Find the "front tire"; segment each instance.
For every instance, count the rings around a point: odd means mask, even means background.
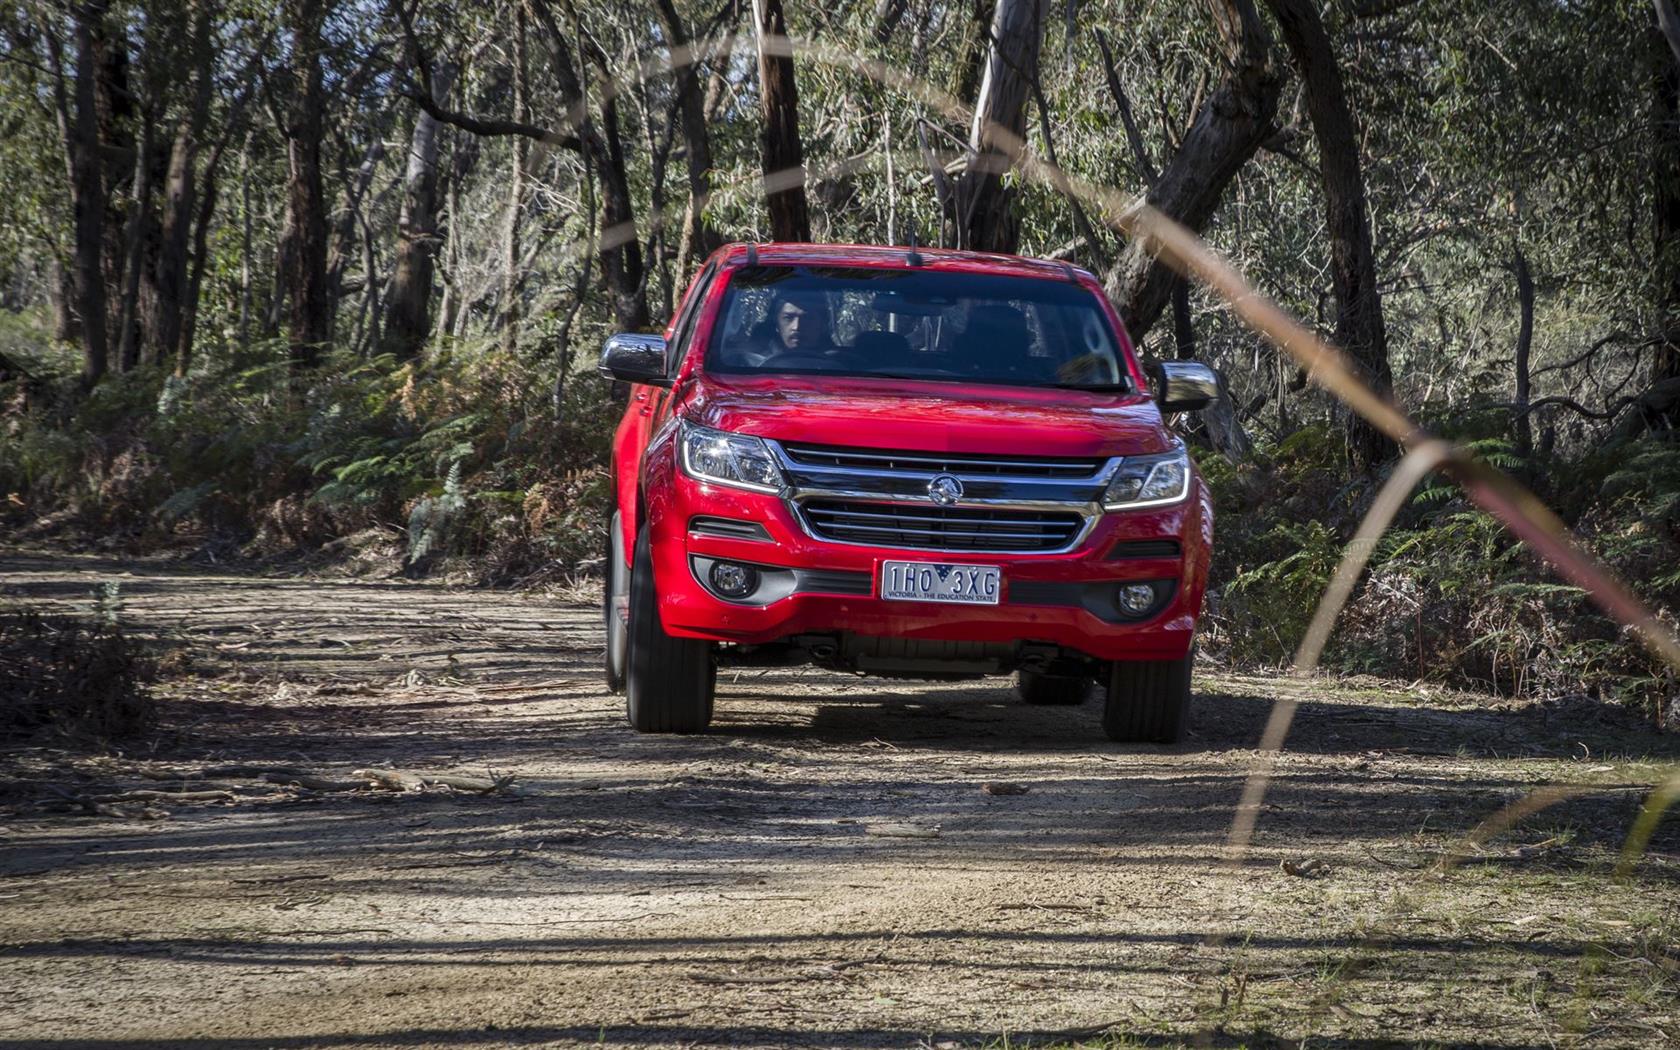
[[[606,641],[604,666],[606,687],[614,694],[622,694],[625,690],[626,655],[628,644],[629,567],[624,553],[620,514],[616,511],[611,515],[606,557],[607,561],[603,591],[603,613]]]
[[[635,730],[646,733],[694,733],[704,730],[712,719],[715,676],[711,642],[667,635],[659,616],[648,527],[640,528],[630,575],[626,675],[628,720]]]
[[[1019,694],[1025,704],[1037,706],[1071,706],[1083,704],[1090,690],[1090,679],[1086,677],[1055,676],[1021,669],[1017,673]]]
[[[1168,661],[1117,661],[1111,664],[1103,720],[1104,729],[1110,739],[1118,742],[1171,744],[1181,741],[1187,721],[1194,650],[1181,659]]]

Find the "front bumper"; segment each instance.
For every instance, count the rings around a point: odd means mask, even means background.
[[[770,644],[798,635],[851,633],[873,636],[944,641],[1049,643],[1101,660],[1178,659],[1191,645],[1205,590],[1213,521],[1204,484],[1197,477],[1187,500],[1174,506],[1105,514],[1071,551],[1055,554],[1006,554],[939,551],[838,544],[812,538],[782,498],[701,482],[668,467],[649,477],[646,527],[651,529],[656,589],[664,627],[670,634],[750,645]],[[879,599],[880,565],[889,560],[999,566],[1002,571],[1002,596],[998,605],[959,605]],[[867,593],[829,593],[804,587],[763,606],[730,603],[715,596],[694,577],[695,557],[728,560],[799,571],[805,577],[844,573],[869,580]],[[1091,603],[1046,602],[1087,585],[1173,580],[1172,597],[1147,620],[1118,622],[1092,611]],[[690,530],[692,520],[703,515],[759,523],[769,540],[706,535]],[[1177,540],[1176,557],[1125,557],[1138,541]]]

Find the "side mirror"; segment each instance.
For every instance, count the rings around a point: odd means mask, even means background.
[[[1220,381],[1216,372],[1205,364],[1193,361],[1176,360],[1159,362],[1152,370],[1156,388],[1155,396],[1162,413],[1201,410],[1220,396]]]
[[[666,339],[657,335],[630,333],[621,333],[611,336],[604,344],[598,367],[601,374],[615,380],[654,386],[669,387],[672,382],[666,373]]]

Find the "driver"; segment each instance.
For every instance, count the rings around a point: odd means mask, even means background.
[[[822,355],[834,349],[827,328],[827,304],[820,293],[794,290],[776,293],[768,318],[769,330],[758,353],[750,355],[759,359],[751,363],[756,366],[776,363],[778,358],[811,357]]]

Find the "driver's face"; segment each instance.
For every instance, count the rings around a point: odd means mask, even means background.
[[[808,336],[810,323],[805,309],[793,302],[785,302],[778,311],[775,320],[777,333],[782,345],[790,349],[799,348],[803,336]]]

